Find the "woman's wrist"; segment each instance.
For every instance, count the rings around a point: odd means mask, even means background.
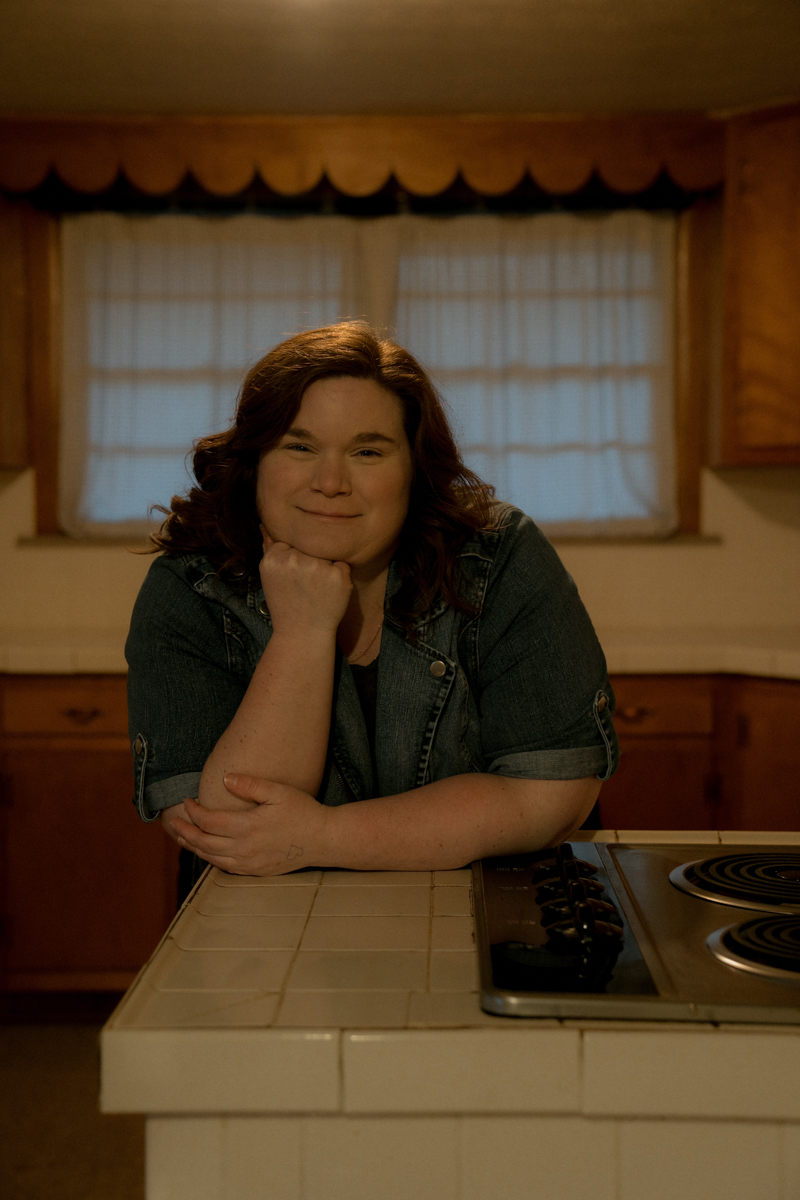
[[[326,654],[335,651],[337,631],[337,626],[326,626],[288,620],[274,627],[268,646],[273,646],[272,654],[279,646],[305,655],[314,654]]]
[[[336,827],[336,822],[335,818],[338,811],[336,807],[327,806],[317,800],[318,807],[313,813],[313,823],[309,823],[308,830],[310,844],[305,852],[305,860],[309,865],[330,869],[336,867],[335,855]]]

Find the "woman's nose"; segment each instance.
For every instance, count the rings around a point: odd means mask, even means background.
[[[322,457],[317,461],[315,474],[312,483],[312,489],[320,491],[323,495],[332,496],[339,494],[350,494],[351,490],[349,475],[344,464],[337,459]]]

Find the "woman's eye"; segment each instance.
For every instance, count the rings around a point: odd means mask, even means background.
[[[296,451],[306,451],[310,449],[309,447],[304,444],[299,444],[293,443],[285,446],[286,449]]]
[[[370,448],[364,448],[357,451],[357,456],[372,457],[376,457],[381,456],[377,450]]]

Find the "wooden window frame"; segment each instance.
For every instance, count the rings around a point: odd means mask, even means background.
[[[578,188],[595,171],[618,190],[641,190],[665,168],[686,186],[709,187],[722,182],[722,123],[692,116],[684,118],[553,119],[525,118],[228,119],[215,121],[114,119],[0,122],[0,186],[33,187],[51,168],[70,184],[93,192],[109,185],[122,165],[130,178],[154,192],[176,184],[188,169],[217,194],[240,190],[256,171],[289,194],[312,187],[323,172],[347,194],[370,194],[391,174],[412,191],[440,192],[459,172],[472,186],[499,193],[512,187],[527,170],[552,191]],[[36,526],[39,536],[58,536],[60,300],[59,219],[24,202],[0,200],[0,466],[36,468]],[[675,417],[678,535],[699,532],[700,473],[709,455],[709,416],[714,404],[721,239],[721,202],[704,198],[678,217],[675,342]]]
[[[675,535],[700,533],[701,470],[710,464],[711,418],[718,405],[714,387],[720,376],[721,359],[723,198],[721,191],[715,196],[701,198],[679,215],[676,258],[674,419],[675,423],[677,525]]]

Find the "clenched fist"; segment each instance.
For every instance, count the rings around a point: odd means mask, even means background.
[[[286,543],[273,541],[262,526],[264,552],[259,569],[262,586],[275,631],[289,633],[312,629],[335,633],[346,612],[353,591],[349,565],[344,562],[335,562],[307,555]]]

